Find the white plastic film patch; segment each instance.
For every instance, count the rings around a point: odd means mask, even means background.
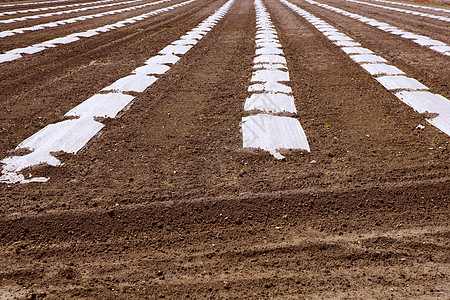
[[[335,33],[329,33],[331,34],[327,35],[328,39],[330,39],[332,41],[352,41],[352,39],[347,36],[343,34]]]
[[[0,55],[0,63],[11,61],[15,60],[22,57],[22,55],[21,54],[13,53],[8,53],[6,54]]]
[[[261,94],[253,94],[248,98],[246,100],[244,106],[244,111],[256,110],[260,110],[265,112],[278,113],[286,112],[293,113],[297,113],[297,111],[294,102],[294,97],[289,95],[278,93],[265,93]]]
[[[137,92],[142,92],[148,87],[156,81],[157,81],[157,78],[153,76],[139,75],[131,75],[121,78],[109,86],[102,89],[102,91],[111,91],[130,92],[128,91]]]
[[[11,54],[34,54],[38,52],[42,51],[46,49],[45,47],[35,46],[27,46],[29,47],[15,49],[9,52]]]
[[[375,79],[380,82],[386,89],[391,90],[403,89],[410,90],[421,90],[428,89],[428,88],[415,79],[404,76],[382,76],[384,77],[379,77]]]
[[[361,46],[361,44],[353,41],[335,41],[334,44],[338,45],[336,46],[345,47],[356,47]]]
[[[266,47],[275,48],[279,47],[279,43],[274,40],[268,40],[270,41],[263,40],[265,41],[261,41],[257,40],[256,43],[257,47]],[[277,54],[276,52],[275,54]]]
[[[425,46],[447,46],[445,43],[428,38],[424,37],[423,37],[416,39],[413,41],[420,45]]]
[[[194,45],[199,41],[195,39],[181,39],[179,40],[178,40],[172,43],[174,45]]]
[[[170,45],[166,47],[159,52],[161,54],[169,54],[182,55],[188,52],[193,46],[191,45]]]
[[[161,64],[146,64],[146,65],[139,67],[132,71],[132,74],[143,75],[159,75],[163,74],[169,70],[170,68],[169,66]]]
[[[288,71],[276,70],[258,70],[254,72],[253,73],[251,80],[253,82],[272,82],[289,81],[289,73]]]
[[[361,66],[372,75],[404,75],[405,73],[396,67],[391,65],[383,64],[362,64]]]
[[[277,55],[260,55],[255,57],[253,62],[254,64],[267,63],[273,64],[274,63],[283,64],[287,64],[286,60],[283,56]]]
[[[80,118],[78,119],[66,120],[55,124],[51,124],[47,126],[22,142],[16,149],[28,149],[34,152],[23,156],[16,156],[7,158],[1,161],[6,164],[3,169],[5,171],[14,172],[18,172],[25,168],[43,163],[56,166],[61,162],[50,154],[53,152],[63,151],[67,153],[76,153],[85,146],[87,142],[95,136],[105,125],[95,121],[91,118]]]
[[[253,68],[255,70],[261,69],[266,70],[287,70],[287,66],[283,64],[269,64],[263,63],[265,64],[255,64]]]
[[[426,91],[403,91],[395,94],[400,100],[410,106],[415,110],[420,113],[428,113],[431,115],[435,114],[434,118],[430,117],[429,119],[433,120],[437,118],[441,119],[440,123],[446,124],[445,126],[441,127],[436,126],[441,130],[445,132],[450,135],[450,101],[446,98],[440,95],[434,94],[430,92]],[[444,122],[441,120],[447,120]]]
[[[268,47],[266,44],[266,46],[262,48],[256,49],[256,55],[273,55],[277,54],[282,55],[283,53],[283,52],[280,48],[274,47]]]
[[[267,83],[259,84],[254,84],[249,86],[248,91],[251,92],[261,92],[278,93],[292,94],[292,89],[288,86],[284,84],[276,82],[265,82]]]
[[[370,50],[362,47],[343,47],[341,48],[345,53],[350,54],[372,54],[374,53]]]
[[[88,99],[65,114],[65,116],[79,116],[83,118],[106,117],[113,118],[135,98],[133,96],[120,93],[110,93],[106,94],[97,94]]]
[[[377,55],[366,54],[363,54],[359,55],[350,55],[351,59],[358,63],[375,63],[379,62],[382,63],[386,63],[387,61],[383,58]]]
[[[285,157],[279,153],[279,150],[286,149],[298,149],[310,151],[309,145],[307,141],[306,136],[298,120],[293,118],[268,115],[266,114],[259,114],[242,118],[243,147],[258,148],[268,151],[277,158],[281,159]]]
[[[146,64],[174,64],[181,58],[175,55],[158,55],[151,58],[146,61]]]

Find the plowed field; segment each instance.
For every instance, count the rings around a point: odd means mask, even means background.
[[[342,0],[239,0],[105,1],[2,1],[0,2],[0,14],[0,196],[0,299],[186,299],[450,299],[450,46],[449,22]],[[368,3],[450,18],[450,4],[400,1],[425,8],[368,0],[360,0]],[[316,4],[325,4],[381,22],[376,26]],[[369,73],[366,68],[396,68],[402,73]],[[104,5],[98,8],[49,16],[42,14]],[[32,15],[37,18],[7,23],[1,21]],[[396,79],[408,80],[414,85],[402,86]],[[84,5],[28,11],[79,3]],[[282,98],[290,105],[290,111],[277,101]],[[63,20],[96,15],[67,22]],[[260,104],[249,100],[260,97]],[[124,9],[113,14],[101,13]]]

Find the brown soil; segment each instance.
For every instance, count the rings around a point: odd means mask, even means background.
[[[311,147],[311,153],[287,151],[285,160],[277,160],[263,151],[243,151],[239,127],[251,74],[254,54],[255,14],[252,0],[237,0],[228,13],[216,27],[150,88],[139,94],[131,108],[115,119],[102,120],[106,125],[100,137],[90,141],[86,148],[76,155],[59,154],[64,165],[58,168],[45,166],[33,168],[23,173],[51,177],[48,183],[0,185],[0,298],[13,298],[180,299],[450,299],[450,226],[449,222],[450,166],[449,137],[427,123],[425,118],[398,100],[306,21],[276,0],[264,0],[278,31],[288,64],[298,115]],[[51,49],[0,66],[0,157],[5,158],[22,141],[46,125],[62,120],[64,113],[135,68],[210,15],[226,1],[199,0],[194,3],[126,28]],[[448,58],[353,20],[296,0],[296,4],[322,18],[431,88],[433,92],[449,97]],[[68,29],[62,27],[47,31],[50,36],[64,35]],[[446,35],[443,31],[424,29],[424,34]],[[22,34],[15,43],[26,43],[28,34]],[[104,21],[93,19],[89,23],[93,28]],[[412,17],[404,17],[405,26],[410,26]],[[415,130],[418,124],[426,125],[424,130]],[[392,12],[392,18],[404,20]]]

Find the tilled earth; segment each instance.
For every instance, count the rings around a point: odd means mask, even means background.
[[[89,297],[101,299],[163,298],[262,299],[450,299],[450,226],[449,222],[450,168],[449,136],[428,124],[423,116],[398,100],[313,26],[277,0],[263,0],[276,28],[288,65],[298,116],[307,136],[312,152],[288,151],[284,160],[278,160],[265,151],[242,149],[240,126],[255,53],[255,10],[252,0],[236,0],[224,18],[156,83],[135,98],[133,105],[114,119],[104,119],[105,129],[76,155],[59,153],[63,167],[37,166],[23,173],[51,178],[47,183],[0,185],[0,298],[43,298],[52,299]],[[48,124],[61,121],[66,112],[131,71],[197,25],[224,4],[225,0],[200,0],[120,29],[0,64],[0,159],[12,155],[16,145]],[[365,24],[299,0],[290,1],[316,15],[429,87],[432,92],[450,98],[450,58]],[[320,1],[450,44],[448,23],[341,1]],[[0,50],[6,51],[113,22],[182,1],[175,1],[141,10],[0,39]]]

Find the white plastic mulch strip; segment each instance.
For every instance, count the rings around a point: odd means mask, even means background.
[[[389,91],[393,92],[396,97],[420,113],[429,113],[427,121],[449,136],[450,134],[450,100],[440,95],[430,92],[428,87],[427,87],[415,79],[408,77],[398,68],[389,64],[384,58],[374,54],[358,54],[362,52],[372,51],[363,47],[359,44],[324,21],[310,13],[285,0],[279,0],[289,7],[314,26],[333,42],[337,45],[355,61],[359,64]],[[352,43],[352,46],[340,45],[342,41]]]
[[[93,29],[87,30],[87,31],[70,34],[64,37],[60,37],[30,46],[22,48],[19,48],[8,51],[3,54],[0,54],[0,63],[11,61],[21,58],[23,54],[33,54],[44,50],[48,48],[52,48],[62,44],[68,44],[80,40],[80,38],[84,38],[94,36],[104,32],[114,30],[137,22],[160,14],[191,3],[197,0],[188,0],[188,1],[179,3],[174,5],[159,9],[143,14],[110,24]],[[155,4],[171,1],[173,0],[161,0],[152,4]]]
[[[51,12],[43,14],[26,16],[3,20],[0,20],[0,24],[6,24],[23,21],[34,19],[38,19],[47,17],[56,16],[67,14],[82,12],[95,9],[112,7],[114,6],[130,4],[145,1],[143,0],[134,0],[130,1],[127,1],[108,4],[98,5],[80,8],[69,10],[63,10],[55,12]],[[114,0],[106,0],[101,2],[99,3],[110,2]],[[8,14],[8,12],[4,13],[0,13],[0,17],[4,14]],[[24,10],[21,12],[33,11],[31,10]],[[39,9],[42,10],[49,10],[44,8]],[[60,7],[65,7],[64,5]],[[82,3],[85,4],[87,3]]]
[[[95,118],[102,117],[113,118],[131,103],[135,97],[125,93],[128,92],[141,92],[149,87],[176,62],[180,59],[181,55],[185,53],[191,48],[209,32],[210,32],[228,11],[234,0],[229,0],[217,11],[179,39],[163,49],[155,56],[148,59],[144,65],[132,71],[131,75],[119,79],[114,83],[103,89],[101,93],[96,94],[69,111],[64,116],[72,118],[45,127],[18,145],[16,149],[26,149],[33,152],[25,155],[8,157],[2,160],[3,166],[0,178],[0,182],[9,183],[45,182],[49,179],[43,177],[27,178],[20,173],[23,169],[41,164],[46,164],[54,166],[58,166],[62,164],[53,154],[62,151],[75,154],[83,148],[91,138],[95,137],[104,126]]]
[[[383,3],[392,4],[403,6],[413,7],[416,8],[432,10],[442,12],[450,13],[450,10],[445,9],[441,8],[432,7],[419,5],[412,4],[406,3],[396,2],[381,0],[370,0],[373,1],[379,2]]]
[[[36,31],[48,28],[53,28],[62,25],[72,24],[81,21],[90,20],[88,19],[98,18],[106,16],[111,15],[122,13],[156,5],[167,2],[171,1],[173,0],[161,0],[159,1],[153,2],[140,5],[109,11],[104,12],[95,14],[76,17],[60,20],[58,21],[35,25],[30,27],[26,27],[13,29],[0,32],[0,38],[3,38],[31,31]],[[129,4],[142,1],[143,0],[133,0],[129,1],[123,4]],[[33,15],[28,17],[22,17],[30,19],[33,18]],[[113,5],[112,3],[107,6]],[[53,14],[58,14],[56,13],[50,13]],[[22,19],[21,17],[17,19]]]
[[[394,26],[388,24],[384,22],[380,22],[372,18],[365,17],[357,14],[353,13],[325,4],[317,2],[313,0],[304,0],[309,3],[332,11],[346,16],[355,19],[386,32],[391,33],[389,34],[397,35],[403,38],[408,39],[417,44],[423,46],[440,53],[446,55],[450,56],[450,46],[443,42],[436,40],[430,38],[425,36],[416,34],[402,30]]]
[[[0,5],[0,8],[9,7],[21,6],[32,5],[47,4],[52,3],[56,3],[63,2],[74,1],[72,0],[56,0],[54,1],[42,1],[36,2],[22,3],[8,4],[4,5]]]
[[[259,148],[269,152],[278,159],[284,158],[279,151],[285,149],[299,149],[310,151],[306,136],[300,123],[296,118],[273,115],[277,113],[297,113],[291,88],[287,84],[290,79],[281,45],[278,39],[277,32],[271,21],[269,14],[260,0],[255,0],[257,30],[256,35],[256,56],[254,60],[254,70],[248,91],[253,94],[245,100],[244,111],[256,112],[255,114],[242,118],[243,148]]]
[[[439,21],[450,22],[450,18],[442,16],[439,16],[421,12],[408,10],[400,8],[384,6],[371,3],[364,2],[355,0],[344,0],[346,1],[354,3],[366,5],[370,6],[384,9],[398,12],[405,13],[418,16],[439,20]]]
[[[47,7],[28,9],[16,11],[9,11],[0,13],[0,17],[3,16],[13,15],[18,14],[27,13],[31,13],[43,11],[53,10],[58,9],[62,9],[74,7],[84,6],[98,4],[111,2],[118,1],[116,0],[101,0],[103,1],[89,2],[79,3],[63,5]]]

